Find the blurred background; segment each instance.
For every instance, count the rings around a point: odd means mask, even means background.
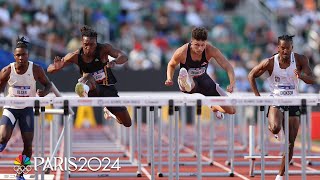
[[[320,58],[319,54],[320,30],[320,0],[162,0],[158,1],[152,0],[96,0],[92,1],[82,0],[0,0],[0,67],[2,68],[14,60],[12,54],[13,49],[17,36],[24,36],[31,42],[30,53],[30,59],[46,68],[53,60],[54,56],[62,56],[81,47],[79,27],[86,25],[93,27],[98,33],[98,41],[102,43],[107,42],[124,51],[129,57],[129,62],[121,66],[116,67],[114,71],[118,81],[117,87],[119,91],[178,91],[177,81],[173,87],[165,87],[164,82],[166,78],[166,66],[176,48],[190,41],[190,32],[194,26],[205,26],[209,32],[209,42],[220,49],[225,56],[232,62],[237,77],[236,92],[249,92],[250,88],[247,78],[248,72],[263,59],[269,57],[277,52],[277,37],[283,34],[295,35],[294,40],[294,51],[305,55],[309,58],[311,68],[320,80]],[[80,75],[76,67],[71,65],[60,72],[49,76],[61,92],[73,92],[75,84]],[[213,60],[207,73],[223,87],[227,86],[229,82],[226,74]],[[319,92],[318,85],[310,86],[300,83],[302,92]],[[258,83],[260,91],[264,91],[266,87],[263,76]]]

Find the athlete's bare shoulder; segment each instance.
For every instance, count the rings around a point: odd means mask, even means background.
[[[211,57],[215,57],[216,55],[221,53],[221,52],[218,48],[211,44],[212,43],[207,42],[206,49],[205,49],[207,57],[208,58],[210,59]]]
[[[100,46],[100,47],[103,53],[105,53],[113,50],[113,46],[111,44],[107,43],[103,43],[98,45]]]
[[[304,55],[296,53],[294,53],[295,61],[296,59],[297,64],[302,65],[306,63],[310,63],[307,61],[309,61],[307,57]]]
[[[38,72],[43,70],[43,68],[39,65],[35,63],[33,63],[33,70],[35,73],[39,73]]]
[[[185,44],[178,48],[175,52],[175,56],[185,59],[187,54],[188,47],[188,43]]]
[[[77,51],[71,52],[69,53],[64,56],[63,59],[65,62],[69,62],[76,63],[78,62],[78,55],[80,54],[80,50],[75,50]]]
[[[10,64],[6,66],[0,71],[3,72],[11,71],[11,65]]]
[[[4,82],[5,81],[9,80],[9,79],[11,72],[11,66],[10,64],[6,66],[0,71],[0,84]]]
[[[266,58],[266,63],[268,66],[268,68],[272,68],[273,70],[274,62],[274,55],[268,58]]]

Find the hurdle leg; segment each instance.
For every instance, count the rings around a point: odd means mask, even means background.
[[[149,122],[150,126],[149,130],[151,130],[147,133],[149,134],[150,145],[150,149],[151,157],[150,156],[151,162],[150,160],[151,166],[151,180],[154,180],[155,178],[155,174],[154,170],[155,166],[154,159],[154,119],[155,115],[154,112],[154,108],[153,106],[149,108],[150,112],[149,113]]]
[[[183,147],[185,144],[185,139],[184,141],[185,131],[186,124],[187,114],[187,106],[185,105],[181,107],[181,123],[180,138],[180,143]]]
[[[69,137],[68,137],[70,129],[69,130],[68,122],[69,118],[68,120],[69,108],[69,103],[66,99],[64,102],[64,108],[63,106],[64,110],[64,158],[68,159],[69,158],[68,147],[69,141]],[[66,162],[64,166],[66,170],[64,174],[64,179],[67,180],[69,179],[69,168],[67,164]]]
[[[230,176],[233,177],[234,175],[234,129],[235,123],[234,119],[235,115],[230,115],[230,167],[231,171],[230,172]]]
[[[265,171],[264,173],[265,167],[265,146],[264,142],[265,132],[264,128],[265,123],[265,119],[264,106],[260,106],[260,122],[261,120],[260,125],[260,140],[261,144],[260,142],[261,156],[261,179],[264,180],[265,178]]]
[[[302,153],[302,157],[301,161],[302,165],[302,179],[305,180],[306,178],[306,147],[305,148],[306,142],[306,119],[307,121],[306,114],[306,101],[304,98],[301,103],[302,103],[300,120],[301,126],[301,144],[302,150],[301,148]]]
[[[312,117],[311,119],[312,106],[307,106],[306,119],[307,126],[305,127],[307,128],[306,132],[312,132]],[[311,137],[311,133],[307,133],[306,135],[307,141],[307,155],[311,155],[311,148],[312,144],[311,146],[312,141]],[[311,160],[307,160],[307,164],[310,165],[312,164],[312,161]]]
[[[249,123],[249,156],[253,156],[254,155],[255,141],[255,120],[253,119],[251,119]],[[254,177],[254,163],[255,159],[250,159],[250,168],[249,173],[250,177]]]
[[[40,116],[39,118],[40,112],[40,104],[39,100],[36,100],[35,102],[34,109],[35,107],[34,118],[34,131],[35,141],[34,145],[35,143],[34,157],[38,157],[39,155],[39,140],[38,142],[39,138],[39,122]],[[39,168],[35,167],[35,180],[38,180],[38,169]],[[42,172],[42,169],[41,170]]]
[[[137,177],[141,177],[142,176],[141,173],[141,168],[142,170],[141,163],[141,131],[142,115],[142,111],[140,106],[138,107],[137,108],[137,138],[138,154],[138,164]]]
[[[173,123],[174,119],[173,110],[174,106],[173,108],[173,100],[169,100],[169,168],[168,166],[169,170],[169,180],[173,180]]]
[[[151,149],[151,139],[149,135],[148,134],[150,134],[151,129],[150,126],[150,110],[147,106],[146,111],[146,117],[147,131],[147,163],[150,167],[151,163],[150,165]]]
[[[129,138],[130,150],[130,162],[133,163],[134,163],[135,149],[135,145],[134,140],[135,134],[134,129],[135,131],[135,126],[136,112],[136,108],[134,107],[132,107],[132,116],[130,117],[134,117],[131,119],[133,119],[132,124],[130,128],[130,138],[129,136],[130,140]]]
[[[44,124],[45,118],[44,120],[45,114],[45,107],[41,107],[40,110],[41,108],[40,124],[41,136],[40,135],[41,143],[41,157],[44,158],[45,158],[44,155],[44,140],[45,136],[44,129]],[[42,165],[41,172],[41,179],[44,179],[44,165]]]
[[[286,105],[284,114],[285,134],[285,180],[288,180],[289,176],[289,113],[288,108]]]
[[[158,124],[159,128],[158,133],[158,160],[159,158],[158,163],[159,161],[158,168],[158,177],[163,177],[162,170],[162,138],[161,140],[162,136],[162,116],[161,105],[160,107],[159,105],[157,114],[158,118]]]
[[[210,148],[209,151],[209,156],[211,163],[210,161],[210,165],[213,165],[214,157],[214,129],[215,129],[214,127],[215,123],[214,125],[215,118],[214,113],[212,110],[210,113],[210,131],[209,144]]]
[[[176,176],[175,174],[176,178],[174,179],[179,180],[179,150],[180,152],[179,145],[179,107],[177,106],[175,106],[175,145],[176,143],[175,149],[176,153],[175,154],[176,162],[175,160],[176,172]]]
[[[231,139],[230,132],[231,131],[227,131],[226,133],[227,139],[227,159],[225,163],[228,167],[229,166],[231,165],[230,161],[231,155],[231,150],[230,152],[231,146],[231,141],[230,137]],[[226,125],[228,128],[230,130],[231,126],[231,122],[230,118],[231,118],[228,114],[225,119],[226,119]]]
[[[201,133],[202,135],[201,130],[201,100],[197,100],[197,110],[196,115],[197,113],[196,119],[197,123],[196,125],[197,129],[196,133],[197,137],[196,149],[197,155],[197,179],[200,180],[202,177],[201,173],[202,171],[202,159],[201,152],[202,154]]]

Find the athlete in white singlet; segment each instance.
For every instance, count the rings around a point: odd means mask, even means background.
[[[267,71],[269,76],[268,80],[270,88],[271,95],[276,96],[294,96],[298,95],[298,84],[299,80],[301,80],[308,84],[315,84],[315,79],[311,70],[309,66],[309,61],[306,56],[302,55],[292,52],[293,47],[292,42],[292,36],[287,35],[283,35],[278,38],[278,54],[271,57],[260,62],[260,64],[253,68],[249,74],[248,77],[252,90],[256,96],[260,96],[259,92],[256,85],[255,79],[261,76],[265,72]],[[298,132],[299,126],[300,110],[298,106],[289,106],[289,161],[291,161],[293,155],[294,143]],[[268,110],[269,129],[274,135],[278,134],[283,126],[284,118],[284,107],[280,106],[270,106]],[[281,180],[283,176],[285,169],[285,158],[283,154],[282,162],[280,166],[279,173],[276,178],[276,180]]]
[[[35,64],[28,60],[28,50],[27,43],[23,37],[18,39],[16,47],[14,51],[14,57],[15,61],[2,69],[0,73],[0,89],[3,90],[6,97],[15,97],[19,98],[30,97],[34,97],[37,95],[41,97],[45,96],[49,93],[51,88],[51,84],[44,71],[41,67]],[[22,138],[24,145],[22,154],[30,158],[32,154],[32,147],[34,124],[34,116],[33,107],[24,107],[8,106],[4,106],[2,117],[0,120],[0,153],[4,150],[12,134],[14,127],[18,122],[20,129]],[[38,81],[44,86],[44,90],[36,89],[36,82]],[[17,174],[16,180],[24,180],[23,174]]]

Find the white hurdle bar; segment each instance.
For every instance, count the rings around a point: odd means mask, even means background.
[[[40,107],[52,104],[56,106],[64,106],[64,114],[65,116],[69,114],[68,111],[69,107],[78,106],[119,106],[123,105],[142,106],[159,106],[168,105],[168,98],[162,98],[147,96],[141,97],[129,97],[131,98],[120,97],[110,98],[112,97],[104,98],[93,98],[61,97],[57,97],[49,98],[45,97],[41,98],[38,97],[34,98],[0,98],[0,105],[29,106],[33,106],[35,100],[39,100]],[[308,96],[284,97],[214,97],[205,97],[201,98],[183,97],[170,97],[173,101],[175,106],[181,106],[185,104],[191,106],[198,105],[199,100],[201,100],[203,105],[235,105],[239,106],[252,105],[260,106],[269,105],[278,105],[291,106],[300,105],[302,99],[305,99],[306,105],[317,105],[319,102],[319,95],[312,95]],[[70,127],[65,123],[65,143],[70,143],[68,139],[67,132]],[[66,148],[65,157],[69,156],[68,152],[68,148],[64,147]],[[69,173],[65,173],[65,178],[68,179]],[[285,117],[289,118],[288,117],[288,113],[287,111]],[[302,156],[305,156],[305,153],[302,153]],[[286,177],[288,178],[288,173],[286,173]],[[65,122],[68,122],[66,118]],[[307,172],[301,172],[305,174]],[[288,161],[287,166],[288,168]],[[196,175],[200,176],[199,174]]]

